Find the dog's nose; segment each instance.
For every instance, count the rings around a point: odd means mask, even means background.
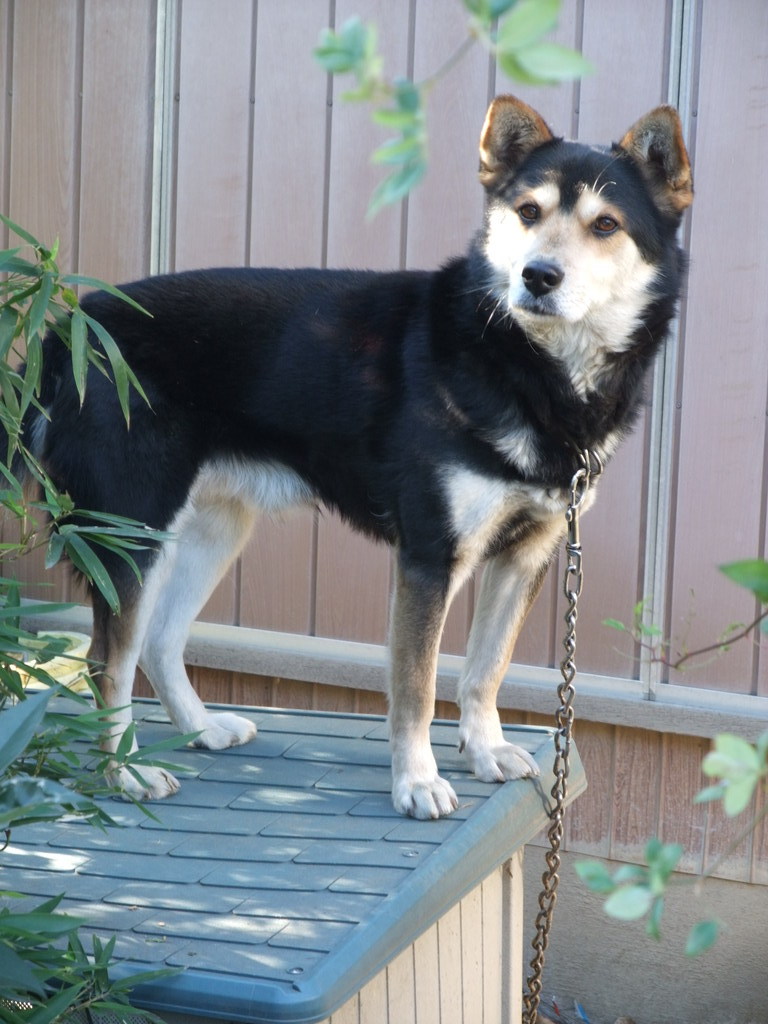
[[[540,297],[556,289],[563,280],[564,272],[556,263],[543,260],[533,260],[522,269],[522,277],[527,290],[535,297]]]

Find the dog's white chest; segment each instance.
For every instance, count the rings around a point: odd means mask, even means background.
[[[567,493],[558,489],[547,489],[523,483],[512,483],[483,474],[463,466],[451,466],[444,471],[444,484],[452,530],[462,554],[477,562],[481,560],[492,543],[504,529],[516,519],[540,523],[564,514],[567,503]]]

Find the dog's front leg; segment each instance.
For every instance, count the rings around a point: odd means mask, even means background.
[[[436,818],[450,814],[459,804],[451,786],[439,776],[430,741],[429,730],[434,711],[436,666],[440,640],[447,610],[447,586],[430,571],[403,564],[402,558],[398,566],[393,599],[390,646],[390,729],[393,782],[392,798],[396,811],[421,819]]]
[[[489,560],[485,568],[468,644],[467,656],[459,687],[458,701],[461,711],[459,734],[460,747],[466,754],[476,776],[483,781],[499,782],[540,774],[536,761],[522,748],[504,740],[496,702],[499,686],[511,658],[515,643],[528,611],[539,590],[562,531],[559,521],[548,528],[542,528],[535,538],[518,547],[502,552]]]

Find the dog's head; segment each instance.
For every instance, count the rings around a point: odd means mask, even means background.
[[[599,340],[602,351],[622,351],[639,324],[644,309],[667,288],[675,299],[679,285],[679,255],[675,238],[680,219],[693,197],[691,171],[677,112],[663,105],[643,117],[611,148],[602,149],[555,138],[539,114],[515,97],[501,95],[488,110],[480,141],[480,179],[489,195],[483,248],[492,273],[492,292],[502,312],[511,314],[533,339],[559,356],[579,332]]]

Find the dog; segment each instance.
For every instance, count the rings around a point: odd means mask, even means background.
[[[464,255],[433,271],[358,272],[349,270],[211,269],[148,278],[122,288],[151,318],[104,291],[88,294],[81,307],[111,333],[149,400],[132,393],[128,428],[111,382],[91,366],[81,407],[65,346],[54,335],[46,339],[39,411],[31,412],[23,436],[56,485],[79,507],[127,516],[172,535],[138,554],[142,581],[119,558],[104,557],[122,606],[118,616],[94,588],[92,657],[101,667],[97,683],[115,722],[108,749],[114,752],[128,724],[135,669],[140,665],[175,725],[201,748],[220,749],[252,740],[256,727],[240,716],[206,711],[187,678],[182,657],[189,626],[247,537],[257,512],[277,513],[291,506],[325,506],[368,535],[395,547],[396,573],[391,611],[389,712],[394,808],[422,820],[449,815],[458,805],[452,786],[440,777],[429,740],[439,642],[450,601],[475,568],[485,567],[458,694],[460,746],[479,780],[501,782],[538,773],[532,757],[503,739],[495,698],[522,624],[564,534],[569,485],[582,449],[607,462],[638,414],[645,376],[676,312],[687,260],[676,239],[680,221],[693,196],[691,169],[676,111],[662,105],[636,122],[618,143],[602,149],[556,138],[538,113],[517,98],[501,95],[491,103],[481,132],[479,177],[487,198],[484,223]],[[177,790],[178,782],[162,768],[142,768],[142,781],[122,769],[121,783],[132,797],[161,799]]]

